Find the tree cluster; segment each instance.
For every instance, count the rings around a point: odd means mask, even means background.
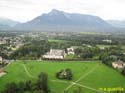
[[[99,59],[105,64],[109,66],[112,66],[112,62],[119,60],[123,61],[124,63],[125,61],[125,55],[123,53],[123,49],[119,46],[115,46],[117,47],[112,47],[104,49],[100,54],[100,55]]]
[[[63,69],[65,70],[60,70],[60,71],[56,73],[56,77],[59,79],[61,79],[72,80],[73,76],[73,74],[71,70],[72,69]]]
[[[90,46],[92,47],[85,47],[77,48],[75,49],[75,53],[79,58],[87,60],[89,59],[93,59],[94,56],[98,56],[99,52],[100,54],[100,49],[99,48],[95,46]]]
[[[30,43],[26,44],[22,47],[17,50],[13,53],[11,54],[10,58],[13,59],[37,59],[41,57],[41,55],[45,54],[48,50],[49,52],[50,46],[48,42],[49,41],[43,40],[32,40]]]
[[[38,75],[38,80],[34,83],[30,80],[24,82],[22,81],[18,83],[18,84],[14,82],[6,84],[5,89],[2,91],[0,93],[22,93],[26,92],[35,93],[33,92],[42,93],[49,93],[50,91],[48,85],[48,78],[47,74],[42,72],[43,73],[40,73],[39,77]]]

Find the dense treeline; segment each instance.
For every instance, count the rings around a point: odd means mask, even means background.
[[[50,47],[50,43],[49,45],[48,41],[44,40],[32,40],[30,43],[26,44],[22,47],[21,47],[10,55],[10,58],[13,59],[37,59],[42,55],[46,53],[48,50],[49,52]]]
[[[121,44],[125,45],[125,41],[124,43],[125,39],[124,35],[118,35],[114,34],[116,35],[106,34],[82,34],[78,33],[74,34],[70,33],[70,34],[62,36],[57,36],[53,38],[57,39],[70,41],[75,42],[79,43],[77,42],[84,44],[88,44],[95,45],[99,44],[108,45],[116,45]],[[105,42],[102,40],[107,40],[105,39],[110,40],[112,40],[111,44],[110,42]]]
[[[121,45],[124,46],[125,44],[125,39],[124,35],[114,34],[90,34],[78,33],[72,32],[74,33],[62,32],[33,32],[31,33],[27,32],[17,33],[19,32],[6,33],[2,32],[2,36],[15,36],[20,35],[25,36],[20,39],[24,38],[23,39],[24,46],[23,46],[18,49],[17,49],[14,51],[11,50],[11,52],[8,50],[11,48],[5,47],[10,45],[0,45],[0,56],[1,56],[6,59],[37,59],[42,58],[40,57],[51,49],[51,48],[56,49],[65,49],[72,46],[79,46],[83,48],[77,48],[75,51],[75,52],[79,59],[80,58],[81,58],[85,60],[91,60],[95,59],[98,60],[101,55],[106,55],[110,56],[109,53],[109,51],[113,52],[120,53],[119,51],[119,47],[116,49],[112,50],[112,48],[105,49],[104,51],[99,48],[97,45],[107,45],[112,47],[112,45],[117,46]],[[61,40],[65,42],[58,41],[60,42],[51,42],[48,40]],[[124,57],[120,55],[119,54],[121,60],[124,60]],[[105,42],[102,40],[111,40],[111,42]],[[84,45],[88,45],[90,47],[84,47]],[[125,52],[123,49],[122,53]],[[5,50],[7,51],[2,51]],[[104,52],[104,54],[102,53]]]
[[[114,47],[107,48],[101,52],[100,58],[98,59],[103,60],[101,61],[109,66],[112,66],[112,62],[119,60],[123,61],[124,63],[125,61],[125,54],[123,53],[124,49],[123,51],[122,47],[118,46]]]
[[[124,51],[120,46],[118,47],[112,47],[108,48],[103,51],[102,52],[99,58],[100,61],[101,59],[102,63],[103,63],[110,67],[112,67],[112,62],[115,62],[119,60],[125,62],[125,54],[122,52]],[[124,74],[125,76],[125,67],[124,67],[120,70],[119,70],[123,76]]]
[[[72,42],[50,42],[47,40],[41,40],[35,39],[27,38],[26,37],[25,42],[29,42],[28,43],[21,47],[17,50],[12,53],[9,58],[12,59],[38,59],[44,54],[50,50],[51,48],[56,49],[63,49],[67,50],[65,49],[71,46],[76,45],[77,45],[75,42],[75,44]]]
[[[37,81],[34,83],[30,80],[28,80],[24,82],[22,81],[17,84],[18,83],[13,82],[6,84],[5,89],[2,91],[0,93],[23,93],[27,92],[32,93],[34,92],[39,93],[50,93],[50,90],[48,86],[48,75],[45,73],[41,72],[39,76],[38,77]]]
[[[96,56],[98,56],[101,50],[97,47],[92,46],[90,47],[83,47],[75,49],[75,53],[78,57],[83,59],[84,60],[88,60],[92,59],[95,60],[93,58]]]

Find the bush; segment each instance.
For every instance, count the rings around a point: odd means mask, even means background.
[[[73,76],[71,69],[66,69],[64,70],[60,70],[60,71],[56,73],[56,78],[61,79],[72,80]]]

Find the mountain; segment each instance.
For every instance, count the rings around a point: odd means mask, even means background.
[[[11,27],[7,25],[0,24],[0,30],[7,29],[9,29]]]
[[[19,22],[8,19],[4,18],[0,18],[0,23],[1,27],[2,25],[10,27],[12,27],[18,24],[19,24]]]
[[[113,26],[116,27],[121,28],[125,28],[125,21],[113,20],[108,20],[107,22]]]
[[[111,25],[102,19],[96,16],[82,14],[76,13],[68,13],[54,9],[52,11],[46,14],[41,14],[43,15],[39,16],[28,22],[16,25],[15,28],[21,30],[38,30],[55,31],[64,31],[69,30],[73,31],[84,30],[96,30],[94,31],[99,30],[108,30],[114,28]]]

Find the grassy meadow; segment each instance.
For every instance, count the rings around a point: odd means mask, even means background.
[[[7,83],[11,82],[15,82],[17,83],[21,81],[31,80],[34,82],[36,81],[38,76],[40,73],[41,72],[46,72],[48,75],[49,81],[48,79],[50,90],[51,88],[52,93],[64,93],[64,91],[68,91],[68,93],[73,93],[79,89],[85,93],[98,93],[96,92],[100,89],[98,88],[114,88],[121,87],[125,88],[125,77],[123,77],[120,73],[113,69],[108,67],[105,65],[99,62],[90,61],[86,62],[78,61],[63,61],[65,62],[53,61],[16,61],[7,66],[5,69],[5,70],[9,73],[0,78],[0,90],[2,90],[6,84]],[[73,80],[69,81],[65,80],[60,80],[55,77],[56,72],[60,71],[62,69],[67,69],[65,68],[69,68],[72,70],[73,74]]]

